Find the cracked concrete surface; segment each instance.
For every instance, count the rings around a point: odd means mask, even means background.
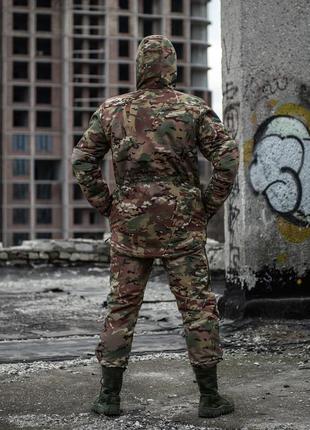
[[[236,413],[214,419],[202,419],[197,417],[198,392],[186,354],[153,354],[149,356],[133,357],[125,374],[122,401],[123,414],[118,418],[112,419],[95,415],[89,411],[92,400],[96,395],[99,388],[99,369],[94,359],[69,361],[58,363],[35,363],[20,368],[16,365],[1,365],[0,374],[1,387],[0,402],[0,428],[8,430],[23,429],[122,429],[182,429],[303,430],[309,429],[310,415],[309,401],[310,385],[309,367],[297,365],[295,350],[291,355],[258,354],[254,352],[227,353],[225,359],[219,366],[221,392],[234,399],[236,406]],[[299,350],[297,361],[301,362],[306,356]]]
[[[1,301],[0,316],[0,363],[24,359],[28,360],[54,358],[72,358],[93,353],[105,311],[106,300],[109,289],[109,268],[54,268],[46,267],[41,269],[23,268],[15,269],[11,268],[1,269],[0,290]],[[145,292],[144,302],[140,311],[133,348],[135,352],[145,350],[149,351],[176,350],[185,348],[182,332],[182,322],[173,296],[168,287],[166,275],[161,268],[155,266]],[[215,279],[214,284],[220,293],[223,281]],[[149,333],[158,335],[148,341]],[[168,339],[167,334],[171,335]]]
[[[153,270],[146,292],[137,327],[130,364],[125,374],[122,401],[123,414],[115,420],[90,413],[90,406],[99,389],[99,368],[93,356],[108,290],[108,269],[8,269],[2,271],[0,285],[0,430],[26,429],[43,430],[143,429],[186,430],[310,430],[310,320],[278,320],[248,319],[235,323],[225,320],[221,320],[221,337],[224,350],[224,360],[219,366],[220,391],[235,400],[236,410],[234,414],[207,420],[197,417],[198,391],[186,353],[180,317],[173,297],[168,288],[166,278],[160,267]],[[223,282],[214,278],[212,286],[218,297],[223,293]]]

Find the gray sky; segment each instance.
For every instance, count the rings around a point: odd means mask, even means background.
[[[213,0],[208,4],[209,20],[211,21],[211,25],[209,27],[208,40],[211,46],[208,50],[208,62],[211,69],[208,76],[209,80],[209,88],[212,92],[212,105],[213,109],[220,117],[222,120],[222,91],[221,58],[221,41],[220,18],[220,0]]]

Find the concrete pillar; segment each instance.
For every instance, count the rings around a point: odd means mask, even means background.
[[[226,290],[222,304],[225,316],[233,318],[243,315],[249,299],[310,296],[310,90],[310,76],[309,72],[310,44],[309,24],[310,4],[308,0],[222,0],[223,118],[226,125],[239,144],[240,152],[240,165],[238,177],[231,195],[225,203],[225,234]]]

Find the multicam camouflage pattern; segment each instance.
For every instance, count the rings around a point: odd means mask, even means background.
[[[207,222],[216,212],[230,193],[238,167],[238,149],[217,116],[201,98],[186,94],[175,90],[176,74],[176,53],[170,41],[163,36],[153,35],[143,39],[139,46],[136,61],[137,91],[106,99],[92,117],[88,129],[73,151],[72,158],[73,171],[86,198],[101,214],[109,217],[111,229],[111,246],[120,252],[133,256],[144,257],[179,256],[191,253],[205,244]],[[116,187],[112,194],[102,176],[99,163],[110,148],[112,155]],[[206,190],[200,184],[198,166],[198,148],[213,165],[213,173]]]
[[[99,162],[109,150],[110,146],[101,127],[101,122],[98,110],[92,115],[89,126],[82,138],[74,148],[72,155],[73,171],[75,175],[83,193],[93,207],[95,207],[102,215],[109,216],[112,199],[108,186],[102,175]]]
[[[112,235],[111,240],[111,291],[108,297],[108,307],[100,342],[95,352],[101,364],[110,367],[127,367],[134,330],[144,291],[155,257],[160,257],[168,274],[170,287],[176,298],[183,320],[190,361],[192,365],[209,366],[222,360],[222,351],[219,344],[218,313],[215,297],[209,287],[210,278],[205,247],[207,222],[216,212],[230,193],[238,167],[238,151],[236,143],[232,140],[217,116],[202,99],[175,90],[176,76],[176,55],[172,43],[163,36],[156,35],[144,38],[139,47],[136,60],[137,90],[128,94],[107,99],[92,116],[89,127],[73,151],[72,158],[73,171],[86,198],[103,215],[109,217]],[[100,162],[111,148],[116,187],[111,195],[100,169]],[[213,165],[212,179],[205,190],[200,183],[198,167],[198,148]]]
[[[175,296],[177,304],[182,316],[186,341],[188,350],[189,360],[193,366],[207,367],[215,364],[222,360],[222,351],[219,341],[219,317],[215,295],[210,289],[210,278],[207,258],[204,247],[182,256],[174,257],[163,257],[162,262],[167,272],[171,290]],[[96,350],[96,355],[100,364],[109,367],[127,367],[132,344],[134,330],[140,308],[143,300],[144,290],[152,268],[153,258],[138,258],[119,253],[116,249],[111,248],[111,289],[107,301],[107,309],[100,341]]]
[[[177,79],[177,68],[176,59],[177,61],[175,50],[170,40],[159,35],[155,35],[144,38],[141,42],[138,49],[136,60],[136,89],[149,88],[162,88],[166,87],[175,88]]]

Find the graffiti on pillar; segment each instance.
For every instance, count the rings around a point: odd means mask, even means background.
[[[229,74],[231,69],[231,65],[233,50],[234,43],[233,37],[233,33],[230,39],[231,41],[231,45],[230,49],[227,45],[227,41],[225,37],[223,39],[223,47],[225,60],[226,70],[227,74]]]
[[[287,88],[289,81],[286,76],[282,75],[267,77],[265,72],[258,72],[253,76],[249,76],[245,82],[244,87],[244,100],[250,103],[251,110],[255,108],[260,101],[268,99],[278,93],[285,90]]]
[[[232,138],[235,138],[238,132],[239,120],[239,114],[240,102],[236,100],[239,90],[237,86],[231,81],[227,81],[225,87],[225,91],[224,89],[223,95],[225,102],[225,106],[223,114],[223,119],[226,127]]]
[[[309,86],[305,84],[301,84],[299,88],[299,97],[300,99],[304,104],[309,106],[310,104],[310,88]]]
[[[240,210],[236,203],[236,199],[240,191],[239,186],[238,176],[235,181],[230,195],[228,199],[228,220],[229,242],[229,265],[230,269],[234,269],[238,272],[240,268],[240,248],[235,241],[235,237],[237,233],[236,224],[240,214]]]
[[[263,195],[273,211],[290,223],[302,227],[310,227],[310,136],[308,120],[310,120],[310,112],[305,108],[292,104],[287,104],[281,109],[261,124],[254,136],[254,144],[253,157],[249,167],[249,175],[250,183],[255,193]]]

